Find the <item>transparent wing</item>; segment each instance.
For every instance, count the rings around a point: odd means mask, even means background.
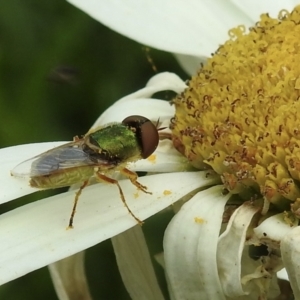
[[[78,143],[74,142],[71,142],[43,153],[37,156],[23,162],[16,166],[11,172],[13,176],[22,177],[30,177],[46,175],[50,175],[59,170],[77,167],[89,165],[95,165],[101,163],[98,161],[96,163],[89,158],[89,155],[84,152]]]

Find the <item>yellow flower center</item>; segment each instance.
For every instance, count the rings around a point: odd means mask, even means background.
[[[233,193],[239,193],[246,188],[255,193],[259,193],[270,202],[281,206],[297,200],[300,196],[300,7],[299,5],[290,13],[284,10],[280,12],[278,18],[271,18],[266,14],[261,16],[260,21],[247,34],[243,25],[229,31],[230,39],[221,47],[216,52],[190,81],[188,89],[174,100],[176,111],[172,124],[175,147],[187,157],[196,168],[205,169],[211,168],[221,176],[226,188]],[[297,213],[296,201],[292,210]]]

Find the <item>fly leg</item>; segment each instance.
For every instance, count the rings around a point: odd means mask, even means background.
[[[72,229],[73,227],[73,221],[76,211],[77,204],[80,196],[83,190],[88,184],[89,181],[87,180],[83,182],[83,183],[77,192],[76,191],[75,197],[74,204],[73,206],[71,215],[69,220],[69,224],[67,228],[68,229]]]
[[[122,190],[120,184],[119,186],[119,182],[116,180],[106,176],[98,172],[96,172],[96,175],[99,180],[108,183],[113,184],[117,186],[120,194],[121,199],[131,216],[141,225],[144,223],[139,219],[136,217],[127,204]]]
[[[149,194],[153,194],[151,192],[147,191],[147,187],[143,185],[137,181],[138,177],[138,176],[135,172],[131,171],[126,168],[124,168],[120,170],[121,173],[130,179],[131,183],[137,187],[137,188],[145,193]]]

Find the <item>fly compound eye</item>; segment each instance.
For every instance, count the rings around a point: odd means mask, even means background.
[[[158,130],[157,129],[155,125],[148,119],[142,116],[137,115],[133,115],[126,118],[122,121],[123,124],[129,127],[135,128],[136,136],[141,147],[141,155],[144,159],[148,157],[156,150],[159,140]]]

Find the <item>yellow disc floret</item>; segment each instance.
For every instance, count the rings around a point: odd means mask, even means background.
[[[234,193],[240,193],[245,187],[261,194],[272,204],[284,200],[295,201],[295,211],[300,194],[300,9],[299,5],[290,13],[281,10],[278,18],[271,18],[266,14],[261,16],[260,21],[248,32],[241,26],[229,31],[230,40],[220,47],[216,52],[190,81],[187,89],[174,100],[176,112],[172,125],[175,147],[185,155],[195,167],[202,169],[211,168],[220,174],[227,189]]]

